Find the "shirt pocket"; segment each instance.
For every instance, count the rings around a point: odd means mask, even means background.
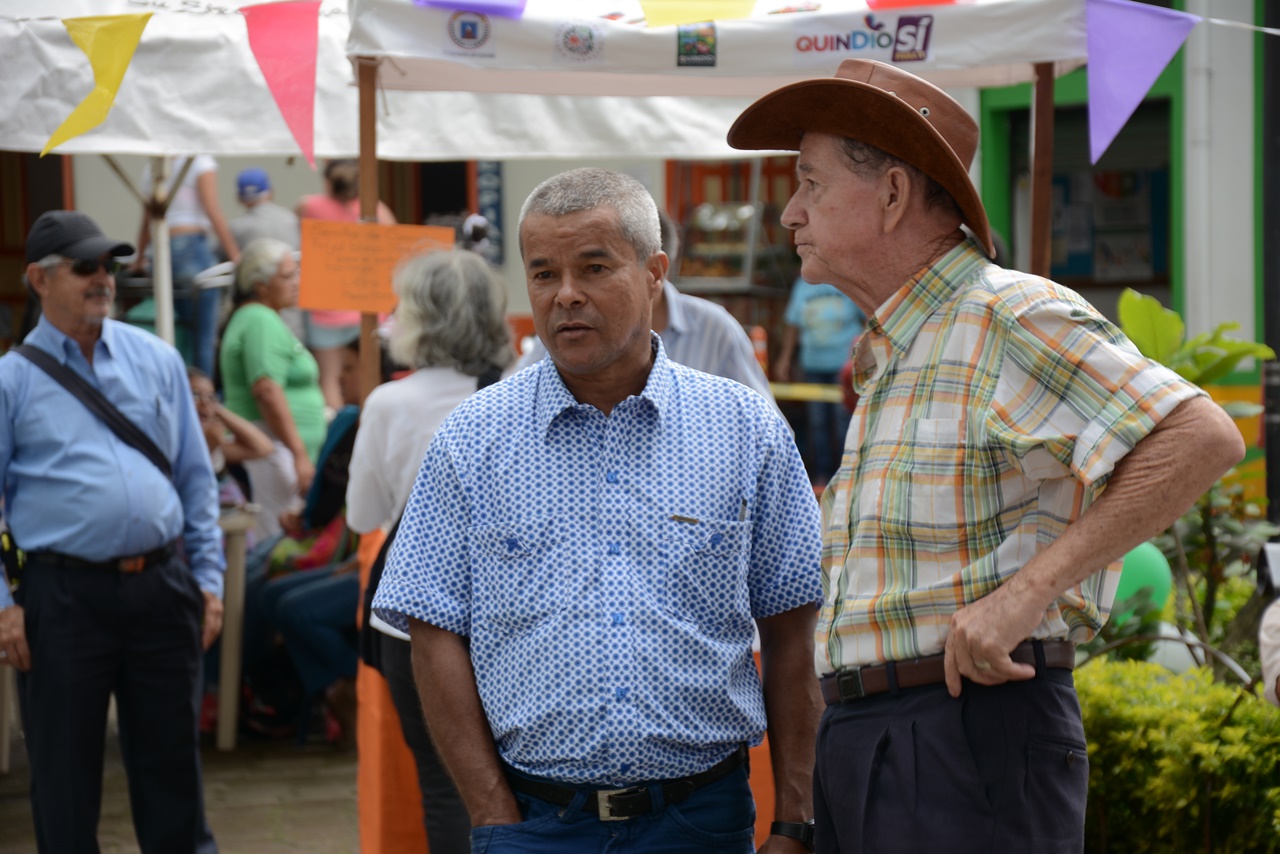
[[[747,582],[751,527],[751,522],[705,519],[693,523],[664,517],[641,522],[640,539],[648,541],[654,559],[640,564],[638,568],[641,584],[645,586],[659,608],[674,618],[706,628],[722,628],[733,623],[750,620],[750,604]]]
[[[919,418],[906,420],[902,425],[901,438],[894,455],[885,468],[881,482],[878,508],[882,532],[888,539],[911,542],[914,548],[945,549],[958,543],[964,526],[966,501],[979,501],[968,474],[974,449],[967,438],[966,422],[960,420]]]
[[[564,526],[555,518],[546,518],[472,528],[470,536],[475,566],[473,608],[473,620],[506,632],[521,633],[530,630],[547,619],[562,607],[562,598],[571,564],[562,553],[566,539]]]

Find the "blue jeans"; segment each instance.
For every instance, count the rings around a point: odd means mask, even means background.
[[[298,571],[269,582],[262,590],[263,611],[280,632],[308,697],[315,696],[338,679],[355,677],[358,653],[353,639],[356,615],[359,603],[359,578],[357,574],[332,575],[332,566],[318,569]]]
[[[222,288],[202,289],[198,294],[175,301],[175,313],[192,332],[192,346],[191,363],[212,377],[214,370],[215,345],[222,298]],[[170,241],[172,276],[175,289],[191,289],[196,275],[216,263],[206,235],[202,233],[173,235]]]
[[[755,810],[746,768],[741,768],[698,790],[678,804],[663,805],[660,786],[649,787],[656,808],[652,813],[621,821],[602,821],[593,813],[583,811],[589,792],[582,790],[568,807],[562,807],[516,792],[516,798],[525,820],[517,824],[475,827],[471,835],[471,854],[595,854],[686,854],[693,851],[744,854],[754,851]]]
[[[811,478],[816,482],[829,480],[839,467],[844,440],[852,415],[842,404],[810,401],[806,403]],[[834,384],[838,383],[838,373],[804,370],[805,383]]]

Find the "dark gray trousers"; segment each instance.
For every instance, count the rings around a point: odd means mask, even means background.
[[[820,854],[908,854],[912,852],[1077,854],[1083,850],[1088,763],[1080,711],[1070,670],[1043,670],[1032,680],[985,688],[965,680],[961,697],[952,700],[943,684],[905,690],[827,707],[819,728],[814,785],[816,851]]]
[[[196,705],[203,596],[183,561],[175,557],[135,575],[100,569],[51,567],[32,555],[17,599],[24,608],[25,627],[32,657],[32,670],[19,676],[19,696],[31,772],[31,800],[39,851],[60,854],[96,854],[102,784],[108,700],[116,695],[121,750],[127,774],[135,828],[141,852],[175,854],[207,849],[212,841],[204,824]]]

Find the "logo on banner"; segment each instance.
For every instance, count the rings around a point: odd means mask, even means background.
[[[899,19],[892,58],[893,62],[927,61],[930,54],[930,44],[933,21],[933,15],[903,15]]]
[[[686,24],[677,26],[677,66],[713,67],[716,63],[716,28],[713,21],[699,24]]]
[[[601,58],[603,46],[603,32],[588,23],[572,23],[563,25],[558,29],[556,39],[556,52],[558,57],[564,60],[577,63],[594,61]]]
[[[930,15],[904,15],[899,17],[895,28],[891,31],[887,23],[868,13],[861,21],[862,26],[838,33],[816,33],[802,32],[796,37],[795,50],[812,60],[820,59],[818,55],[828,53],[853,53],[861,57],[896,63],[919,61],[926,61],[929,57],[934,16]]]
[[[493,55],[491,51],[487,53],[476,53],[488,43],[491,36],[491,24],[486,14],[473,12],[456,12],[448,20],[448,34],[453,44],[467,52],[467,55]]]

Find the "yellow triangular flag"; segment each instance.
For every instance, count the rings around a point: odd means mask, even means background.
[[[654,27],[692,23],[699,23],[716,20],[725,20],[748,17],[756,5],[754,0],[697,0],[693,3],[688,0],[639,0],[645,15],[647,27]]]
[[[106,118],[152,13],[126,15],[71,18],[62,21],[74,43],[84,51],[94,72],[95,88],[64,121],[52,135],[41,153],[41,158],[57,145],[99,126]]]

